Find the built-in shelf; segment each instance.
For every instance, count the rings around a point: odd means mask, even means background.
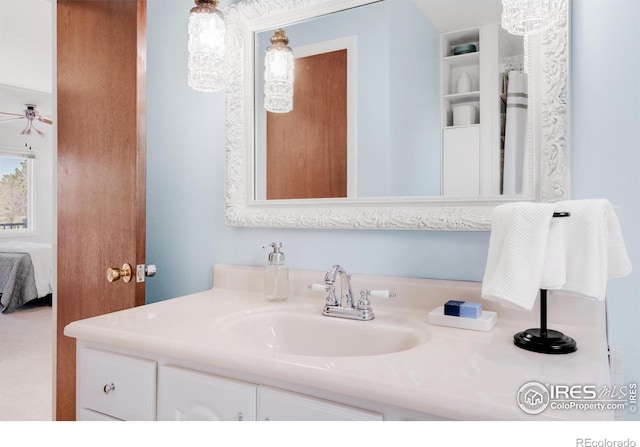
[[[443,100],[448,102],[450,105],[454,105],[462,103],[472,102],[476,102],[480,100],[480,91],[471,91],[473,92],[461,93],[455,93],[451,94],[443,95]]]
[[[447,195],[480,195],[480,136],[481,80],[482,60],[480,51],[482,44],[480,27],[441,34],[441,116],[442,138],[442,194]],[[470,104],[475,107],[475,116],[471,124],[454,125],[454,108]],[[474,44],[478,51],[453,56],[453,47],[463,44]],[[468,76],[471,82],[471,91],[462,91],[459,81],[462,76]],[[468,82],[463,89],[468,90]]]
[[[472,28],[463,30],[445,33],[441,34],[441,121],[443,129],[453,127],[453,108],[458,105],[467,104],[473,105],[479,109],[480,105],[480,77],[481,55],[480,28]],[[456,55],[452,54],[455,47],[462,44],[474,44],[478,51]],[[471,81],[471,91],[464,91],[459,94],[458,81],[462,75],[468,75]]]
[[[469,125],[449,126],[447,126],[447,129],[457,129],[473,127],[478,127],[481,125],[477,124],[471,124]]]
[[[500,23],[491,23],[472,28],[442,33],[440,37],[440,72],[441,76],[440,99],[441,133],[443,167],[441,180],[443,194],[464,194],[495,195],[500,194],[502,178],[502,149],[501,137],[504,124],[502,116],[505,109],[506,99],[501,88],[501,81],[504,71],[503,63],[516,61],[513,57],[521,53],[522,44],[516,45],[510,34],[500,27]],[[454,55],[455,46],[473,44],[478,51]],[[475,112],[476,116],[470,120],[469,116]],[[458,118],[455,126],[454,117]]]
[[[460,66],[478,65],[480,60],[480,52],[479,51],[468,53],[457,55],[443,57],[443,63],[448,64],[450,68],[462,67]]]

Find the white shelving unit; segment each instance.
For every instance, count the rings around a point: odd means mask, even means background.
[[[447,195],[490,195],[499,194],[500,186],[500,96],[498,77],[498,44],[499,24],[492,24],[441,34],[441,121],[442,133],[441,137],[442,157],[442,194]],[[454,108],[460,105],[475,105],[476,115],[473,124],[454,125],[453,112]],[[471,78],[471,90],[467,92],[457,92],[458,78],[465,73]],[[463,44],[475,44],[476,52],[453,55],[453,47]]]
[[[442,58],[441,69],[442,91],[441,104],[441,121],[444,127],[453,127],[453,106],[467,104],[474,105],[479,109],[480,101],[480,58],[481,54],[480,31],[479,27],[467,30],[445,33],[441,37],[441,52]],[[457,82],[460,76],[466,72],[471,78],[471,91],[462,93],[457,92]],[[453,47],[462,44],[475,44],[477,51],[453,56]]]

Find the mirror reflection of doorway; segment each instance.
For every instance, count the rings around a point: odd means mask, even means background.
[[[347,197],[347,49],[298,58],[295,63],[294,108],[290,113],[267,113],[267,199],[291,199]],[[317,130],[329,129],[334,130],[329,134]],[[325,95],[326,91],[331,91],[333,95]]]

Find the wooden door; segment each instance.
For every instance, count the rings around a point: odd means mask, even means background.
[[[121,267],[125,262],[131,264],[135,272],[135,264],[145,264],[145,124],[146,1],[91,0],[87,1],[57,0],[57,110],[58,132],[57,181],[58,239],[56,312],[56,420],[75,420],[75,340],[63,335],[64,326],[73,321],[144,304],[144,283],[117,281],[110,284],[105,277],[108,267]]]
[[[290,199],[347,197],[347,49],[295,59],[294,105],[292,111],[287,113],[267,113],[267,199]]]

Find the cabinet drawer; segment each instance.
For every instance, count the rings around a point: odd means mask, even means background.
[[[84,408],[78,408],[77,413],[76,421],[89,421],[93,422],[98,421],[120,421],[122,420],[106,415]]]
[[[158,370],[158,409],[157,416],[158,420],[176,420],[189,421],[202,420],[243,421],[255,420],[256,410],[256,389],[254,385],[175,367],[161,366]]]
[[[85,348],[79,350],[78,355],[77,387],[78,393],[78,408],[87,408],[112,417],[125,420],[154,420],[156,405],[156,362],[144,359]]]
[[[258,406],[258,420],[286,421],[383,421],[383,415],[367,411],[352,407],[334,403],[315,398],[261,386],[257,390]]]

